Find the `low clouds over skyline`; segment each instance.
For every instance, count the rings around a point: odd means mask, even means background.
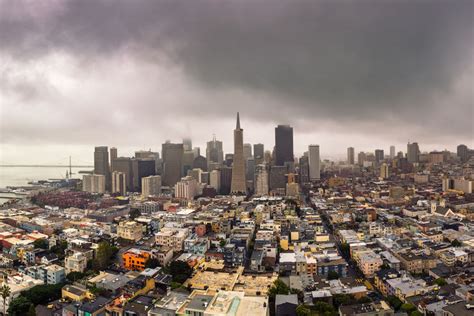
[[[343,156],[348,145],[360,150],[386,149],[392,144],[405,151],[407,141],[418,141],[422,150],[454,149],[459,142],[474,147],[474,15],[474,1],[460,1],[265,1],[12,1],[0,0],[0,162],[55,162],[61,148],[85,161],[90,161],[94,144],[116,146],[125,151],[147,148],[158,150],[166,139],[176,141],[189,136],[201,147],[215,134],[224,141],[226,151],[232,151],[232,131],[237,110],[241,112],[245,143],[263,142],[269,150],[274,144],[274,127],[278,124],[291,124],[295,130],[295,152],[301,154],[309,143],[321,144],[323,156]]]

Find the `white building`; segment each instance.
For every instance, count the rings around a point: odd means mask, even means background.
[[[104,175],[92,174],[90,175],[84,175],[83,178],[83,191],[93,193],[105,193],[105,180],[106,180]]]
[[[212,170],[210,173],[210,186],[212,186],[218,193],[220,190],[221,183],[220,178],[220,171],[218,170]]]
[[[155,196],[160,194],[161,192],[161,184],[162,184],[161,180],[161,176],[157,175],[154,176],[142,177],[142,196],[148,197],[149,196]]]
[[[122,195],[126,194],[126,182],[127,184],[126,174],[123,172],[114,171],[113,173],[112,171],[112,193],[118,193]]]
[[[87,266],[87,258],[83,253],[77,252],[65,258],[65,264],[66,274],[68,274],[73,271],[78,272],[83,272],[86,270]]]
[[[310,145],[308,151],[309,168],[309,172],[310,180],[319,180],[320,178],[320,150],[319,145]]]
[[[267,165],[263,164],[256,166],[255,175],[255,195],[258,195],[263,196],[268,195],[269,191],[269,176],[268,169]]]
[[[175,184],[175,197],[178,198],[183,198],[187,200],[193,200],[197,193],[198,188],[196,179],[190,176],[186,176],[181,179],[182,180]]]

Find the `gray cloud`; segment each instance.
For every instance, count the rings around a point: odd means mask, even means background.
[[[208,128],[206,122],[215,118],[232,120],[236,108],[251,120],[250,124],[290,122],[305,136],[328,127],[338,133],[380,134],[381,138],[400,140],[409,138],[436,144],[472,142],[473,136],[474,28],[473,1],[267,1],[125,1],[60,1],[44,2],[0,1],[0,57],[6,56],[8,72],[2,70],[0,88],[20,97],[8,99],[9,104],[27,100],[36,104],[48,103],[49,113],[65,106],[62,102],[68,101],[68,111],[76,115],[75,127],[79,130],[89,127],[90,133],[71,133],[78,142],[91,142],[95,131],[118,128],[126,116],[128,124],[140,124],[144,136],[150,136],[158,118],[175,120],[192,126],[191,131]],[[50,62],[53,55],[69,56],[73,65],[69,75],[97,83],[96,87],[86,84],[78,93],[58,86],[45,97],[37,78],[23,80],[21,76],[11,74],[11,61],[21,66],[40,60]],[[15,128],[15,121],[8,121],[2,128],[4,135]],[[181,127],[165,122],[169,132],[182,133]],[[91,126],[91,122],[99,122],[108,113],[113,113],[111,120]],[[134,132],[125,142],[129,142],[141,132]],[[45,133],[53,140],[50,129],[45,126]],[[128,84],[125,80],[138,80],[143,82]],[[30,133],[28,127],[17,137]],[[113,90],[120,90],[120,97],[115,96]],[[130,71],[115,71],[130,66]],[[44,70],[54,73],[63,70]],[[166,131],[159,135],[166,138]]]

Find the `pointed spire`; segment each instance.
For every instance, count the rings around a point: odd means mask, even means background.
[[[240,126],[240,121],[239,112],[237,112],[237,119],[236,128],[237,130],[241,129]]]

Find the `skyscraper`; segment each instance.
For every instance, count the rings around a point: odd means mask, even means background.
[[[246,194],[245,166],[245,163],[243,149],[243,130],[240,125],[240,120],[239,113],[237,113],[237,117],[236,128],[234,131],[234,155],[233,159],[232,172],[231,193],[241,193]]]
[[[308,151],[308,155],[309,171],[310,181],[319,180],[320,178],[320,150],[319,145],[310,145]]]
[[[131,158],[127,157],[118,157],[114,159],[113,158],[112,171],[113,172],[119,172],[124,174],[125,176],[125,181],[126,191],[133,191],[133,177],[132,162]]]
[[[105,176],[103,175],[94,174],[90,175],[84,175],[83,178],[82,186],[83,190],[84,191],[92,193],[101,193],[99,194],[105,193]]]
[[[355,161],[355,151],[353,147],[348,147],[347,150],[347,160],[348,164],[353,165],[354,165]]]
[[[376,149],[375,152],[375,161],[377,164],[383,161],[384,159],[384,150],[380,149]]]
[[[155,175],[155,160],[150,158],[146,159],[132,159],[133,186],[134,191],[138,192],[141,191],[142,178],[145,177]]]
[[[189,138],[184,138],[183,141],[183,147],[184,151],[191,151],[193,150],[192,145],[192,140]]]
[[[110,150],[110,170],[114,169],[113,168],[113,160],[117,158],[118,156],[117,152],[117,148],[113,147],[111,147]]]
[[[278,125],[275,129],[275,159],[276,157],[275,165],[282,166],[286,165],[286,163],[294,163],[293,140],[293,128],[288,125]]]
[[[151,196],[156,196],[160,194],[161,192],[161,176],[158,175],[154,176],[142,177],[142,196],[146,197]]]
[[[408,162],[413,163],[415,163],[419,161],[419,152],[420,154],[418,143],[414,142],[416,143],[408,143],[407,146],[407,156]]]
[[[390,146],[390,159],[394,159],[396,154],[394,153],[396,153],[395,146],[391,145],[393,146]]]
[[[253,148],[253,152],[256,165],[257,165],[262,163],[264,159],[264,145],[260,143],[258,144],[254,144]]]
[[[388,163],[382,163],[380,169],[380,178],[385,179],[387,179],[389,176],[389,168],[387,164]]]
[[[363,166],[364,164],[365,159],[366,161],[366,154],[363,152],[359,152],[358,157],[358,165]]]
[[[176,144],[168,142],[162,145],[163,172],[162,183],[166,186],[173,186],[181,179],[182,165],[183,154],[184,150],[183,148],[183,144]]]
[[[245,143],[243,146],[244,159],[246,160],[252,157],[252,145],[248,143]]]
[[[118,193],[122,195],[126,194],[126,176],[124,172],[113,171],[111,175],[112,181],[112,185],[111,192],[114,193]]]
[[[269,177],[268,166],[265,164],[261,164],[256,166],[255,175],[255,194],[259,196],[263,196],[268,195],[269,191]]]
[[[310,182],[309,171],[309,160],[307,155],[303,156],[299,159],[299,166],[298,171],[299,179],[300,183],[308,183]]]
[[[463,144],[457,146],[457,155],[463,163],[467,161],[469,158],[469,150],[467,146]]]
[[[107,190],[110,186],[110,179],[109,158],[108,147],[106,146],[97,146],[96,148],[95,146],[94,157],[94,174],[99,175],[104,175],[105,177],[105,186]]]
[[[206,157],[208,165],[208,169],[210,164],[222,164],[224,159],[223,146],[222,142],[217,140],[216,141],[215,135],[212,141],[207,142],[206,153]]]

